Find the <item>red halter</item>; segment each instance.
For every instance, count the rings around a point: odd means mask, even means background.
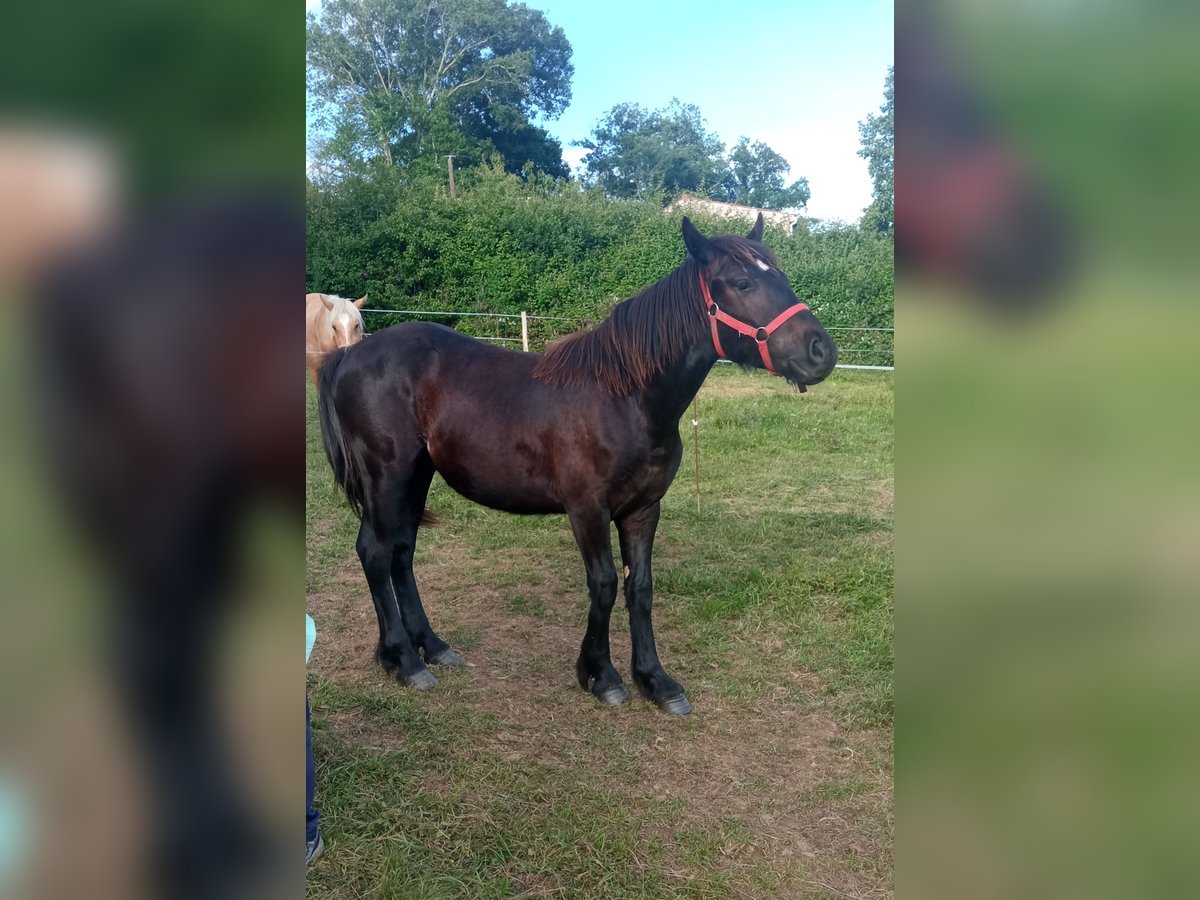
[[[717,328],[718,322],[725,324],[741,334],[754,338],[766,369],[771,372],[776,372],[770,359],[767,341],[771,335],[786,321],[794,315],[810,308],[805,304],[800,302],[782,312],[765,326],[755,327],[734,318],[720,309],[712,297],[706,281],[702,274],[699,278],[701,291],[709,319],[713,342],[719,358],[728,359],[721,345]]]

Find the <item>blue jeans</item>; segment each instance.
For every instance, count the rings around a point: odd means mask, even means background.
[[[306,844],[316,841],[318,833],[319,812],[313,807],[316,783],[315,772],[312,750],[311,725],[310,712],[306,693]]]

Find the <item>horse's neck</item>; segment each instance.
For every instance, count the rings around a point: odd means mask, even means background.
[[[706,320],[697,315],[697,322],[687,329],[692,334],[687,350],[653,377],[645,390],[643,406],[651,420],[656,425],[672,432],[677,431],[679,421],[695,397],[707,375],[717,360],[717,355],[710,339]],[[698,314],[704,305],[698,293],[693,297],[688,297],[683,301],[695,306]]]
[[[678,360],[654,377],[644,391],[643,406],[654,423],[672,431],[677,430],[679,421],[695,397],[717,358],[711,344],[698,341]]]

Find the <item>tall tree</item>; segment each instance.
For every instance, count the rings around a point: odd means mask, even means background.
[[[890,234],[894,232],[895,211],[894,206],[894,66],[890,66],[885,80],[884,99],[879,114],[869,114],[866,120],[859,124],[861,146],[858,155],[867,160],[869,173],[873,183],[873,199],[871,204],[864,212],[861,226],[882,234]]]
[[[553,174],[564,174],[559,143],[531,122],[533,116],[558,117],[570,101],[571,48],[561,28],[551,26],[542,12],[501,0],[328,0],[307,19],[307,77],[309,93],[317,102],[317,122],[326,135],[319,154],[325,161],[351,167],[372,161],[405,167],[419,162],[427,167],[444,165],[443,155],[454,152],[469,157],[499,151],[510,171],[519,171],[528,161]]]
[[[614,106],[595,127],[590,139],[576,143],[590,151],[583,159],[588,179],[602,188],[608,195],[620,198],[643,197],[660,190],[668,201],[686,191],[714,199],[768,208],[803,208],[811,195],[807,180],[802,178],[785,187],[784,176],[789,167],[785,159],[761,141],[752,142],[744,136],[726,158],[724,145],[717,133],[709,132],[698,107],[675,100],[662,110],[648,110],[630,102]]]
[[[785,187],[784,175],[789,169],[788,161],[762,141],[752,142],[743,136],[730,152],[728,158],[728,176],[724,183],[725,197],[729,202],[769,209],[804,208],[811,196],[807,178],[798,179]]]
[[[685,191],[719,190],[726,168],[722,158],[723,144],[715,133],[709,133],[697,106],[682,103],[675,99],[665,109],[652,111],[631,103],[618,104],[595,126],[591,138],[577,143],[590,151],[583,159],[589,181],[597,184],[610,196],[621,198],[641,197],[661,189],[669,199]]]

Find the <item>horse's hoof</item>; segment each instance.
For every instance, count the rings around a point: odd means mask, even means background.
[[[581,674],[580,681],[584,689],[591,693],[604,704],[612,706],[622,705],[630,700],[631,696],[623,682],[619,682],[615,685],[598,692],[595,689],[596,680],[594,676],[588,676],[585,682]]]
[[[465,660],[453,650],[447,647],[447,648],[435,655],[426,659],[427,664],[446,666],[465,666]]]
[[[620,684],[604,690],[597,695],[599,700],[606,705],[617,706],[630,702],[631,696],[624,684]]]
[[[656,705],[664,712],[671,715],[687,715],[692,711],[692,707],[685,694],[681,694],[658,701],[656,701]]]
[[[436,677],[427,669],[422,669],[410,675],[403,676],[401,680],[407,685],[417,690],[424,691],[433,688],[437,683]]]

